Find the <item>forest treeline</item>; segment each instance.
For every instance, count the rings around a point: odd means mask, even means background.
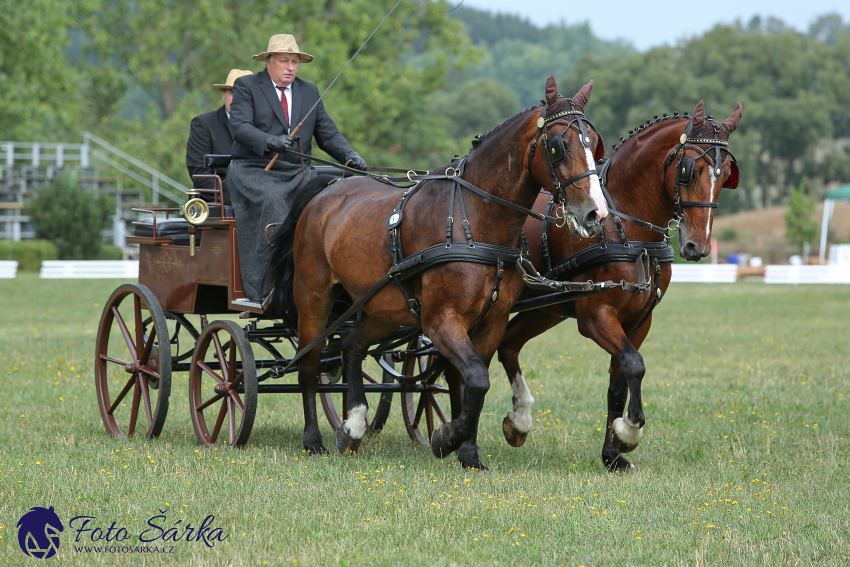
[[[838,182],[850,182],[850,26],[837,14],[823,15],[801,33],[774,18],[716,26],[703,35],[640,52],[625,42],[601,40],[586,23],[537,26],[521,18],[464,8],[452,11],[444,0],[403,1],[327,95],[326,105],[340,128],[371,165],[433,167],[469,150],[470,137],[487,131],[512,114],[539,102],[547,75],[553,74],[567,97],[592,78],[595,86],[586,112],[610,145],[655,114],[689,111],[702,99],[709,113],[725,119],[740,100],[745,110],[741,126],[732,139],[732,149],[741,164],[741,189],[722,193],[722,212],[785,203],[800,181],[817,196]],[[171,0],[33,0],[23,3],[0,0],[0,79],[7,97],[0,109],[0,140],[77,142],[80,130],[88,130],[188,185],[184,151],[191,117],[221,105],[219,92],[210,85],[222,82],[232,67],[257,71],[263,67],[252,59],[275,33],[294,33],[302,49],[316,56],[314,62],[302,65],[298,75],[325,88],[396,1],[368,0],[290,2],[263,0],[175,2]]]

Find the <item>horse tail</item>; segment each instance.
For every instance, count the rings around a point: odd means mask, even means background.
[[[311,200],[323,190],[338,176],[326,174],[319,174],[302,187],[286,219],[276,227],[275,231],[270,238],[271,250],[263,280],[263,289],[274,289],[271,304],[268,310],[273,317],[282,317],[289,324],[297,328],[298,316],[293,293],[294,269],[293,250],[296,225],[301,215]]]

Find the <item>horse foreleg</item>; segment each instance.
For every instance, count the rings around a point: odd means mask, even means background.
[[[464,468],[472,468],[480,470],[488,470],[481,460],[479,447],[477,445],[477,434],[481,411],[490,385],[488,367],[500,339],[507,324],[507,314],[501,320],[497,320],[489,325],[482,325],[483,329],[475,339],[475,346],[470,340],[465,330],[461,326],[444,323],[439,329],[440,333],[431,335],[436,346],[454,367],[447,370],[450,372],[455,370],[461,374],[463,379],[463,391],[461,411],[457,418],[445,424],[435,431],[431,439],[431,449],[437,457],[442,458],[454,451],[458,450],[458,458]]]
[[[298,363],[298,382],[302,395],[303,408],[305,423],[303,437],[303,447],[309,454],[323,454],[327,452],[322,442],[322,436],[318,425],[316,399],[319,376],[319,371],[321,351],[321,347],[317,347],[303,356]],[[307,337],[306,333],[298,335]]]
[[[534,399],[527,384],[519,362],[519,354],[528,341],[556,325],[563,320],[563,316],[544,310],[537,310],[517,315],[510,323],[498,347],[498,357],[504,368],[510,382],[513,394],[512,399],[513,408],[503,420],[503,433],[506,440],[512,447],[519,447],[523,445],[532,426],[532,415],[531,411]]]
[[[645,365],[642,357],[638,351],[650,328],[649,319],[630,340],[617,320],[594,321],[588,324],[590,337],[611,354],[610,377],[608,393],[608,413],[605,438],[602,451],[603,462],[610,471],[636,472],[636,467],[621,454],[633,451],[639,444],[642,437],[645,418],[642,407],[641,388],[643,378],[645,374]],[[628,400],[628,409],[624,412]]]
[[[344,375],[347,381],[349,394],[347,407],[348,417],[336,431],[336,444],[341,454],[356,453],[365,434],[367,427],[366,418],[368,407],[363,381],[362,366],[367,351],[370,346],[393,331],[395,327],[377,321],[365,315],[355,327],[346,333],[342,340],[342,354]]]

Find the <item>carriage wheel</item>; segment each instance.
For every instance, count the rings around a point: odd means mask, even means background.
[[[210,447],[226,441],[229,446],[238,447],[246,443],[250,435],[256,411],[258,390],[256,371],[252,349],[242,329],[233,321],[214,321],[204,328],[198,340],[192,362],[189,379],[189,406],[195,432],[201,444]],[[241,384],[244,389],[242,395],[237,391]]]
[[[382,430],[388,419],[391,408],[393,392],[383,392],[379,394],[367,394],[367,401],[372,416],[366,415],[366,421],[367,431],[371,434],[377,434]],[[330,424],[336,431],[348,417],[348,401],[349,397],[347,393],[321,393],[320,397],[325,414]],[[365,384],[378,384],[379,382],[366,373],[362,372]],[[384,371],[383,376],[383,383],[393,383],[395,377]],[[326,373],[321,373],[320,378],[320,384],[329,384],[330,380]],[[340,383],[347,383],[343,373]]]
[[[145,439],[159,436],[163,427],[168,409],[171,381],[171,354],[169,341],[159,339],[167,336],[167,324],[158,300],[146,286],[139,284],[125,284],[115,290],[105,305],[97,335],[95,370],[95,383],[101,416],[108,433],[115,437],[133,437],[143,431]],[[140,414],[144,417],[140,423]]]
[[[425,388],[425,392],[401,392],[401,406],[404,422],[410,438],[426,445],[430,445],[430,440],[434,431],[449,420],[448,416],[440,402],[448,403],[450,398],[440,396],[449,392],[442,371],[431,376],[423,382]],[[435,362],[434,354],[424,356],[412,356],[405,359],[402,368],[402,374],[406,376],[414,376],[423,372]],[[413,350],[431,343],[427,338],[420,337],[409,344],[407,350]]]

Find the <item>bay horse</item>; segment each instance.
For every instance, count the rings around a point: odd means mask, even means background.
[[[710,253],[713,215],[721,187],[737,188],[738,166],[728,149],[728,137],[739,125],[742,113],[740,102],[730,116],[720,124],[705,115],[704,102],[697,103],[692,115],[665,117],[644,123],[620,146],[600,172],[609,200],[609,215],[602,230],[607,243],[594,245],[598,249],[608,245],[607,253],[621,252],[620,262],[588,249],[592,242],[555,228],[544,238],[542,224],[526,222],[523,230],[529,238],[532,263],[551,269],[548,276],[578,281],[635,281],[638,270],[633,257],[644,247],[657,258],[651,293],[633,295],[617,289],[550,307],[520,313],[511,320],[497,352],[511,383],[514,406],[502,423],[506,441],[517,448],[523,444],[532,426],[531,407],[534,401],[519,364],[520,349],[530,340],[568,318],[576,318],[580,334],[593,340],[610,355],[607,424],[601,459],[609,470],[635,472],[637,468],[622,455],[638,447],[645,422],[640,387],[646,367],[638,350],[651,328],[651,311],[667,290],[671,276],[672,248],[662,260],[666,241],[669,248],[667,229],[679,229],[679,254],[686,260],[697,261]],[[570,262],[565,260],[584,250],[589,262]],[[545,210],[548,198],[540,195],[534,209]],[[636,250],[626,262],[625,240]],[[629,396],[628,412],[623,413]]]
[[[507,324],[510,309],[522,286],[519,273],[502,269],[516,260],[525,213],[515,209],[532,207],[541,187],[563,190],[562,214],[572,228],[588,237],[597,233],[607,212],[595,168],[595,158],[604,154],[603,142],[582,113],[592,90],[592,80],[571,99],[560,96],[553,76],[546,81],[545,104],[518,113],[478,139],[468,158],[442,168],[405,193],[372,177],[349,178],[334,183],[316,195],[300,213],[291,214],[288,223],[297,218],[295,231],[278,230],[269,267],[271,279],[281,292],[288,321],[297,324],[300,349],[306,352],[298,362],[298,382],[302,392],[305,423],[302,446],[310,453],[326,452],[317,421],[316,394],[319,377],[321,344],[307,351],[307,347],[325,331],[332,305],[344,290],[356,305],[399,265],[400,248],[413,263],[434,249],[445,249],[462,254],[483,253],[494,247],[515,253],[488,264],[462,258],[435,264],[396,285],[384,285],[362,305],[355,326],[342,336],[342,364],[348,386],[348,418],[336,431],[336,444],[342,454],[357,450],[366,430],[367,405],[361,370],[367,349],[400,327],[420,327],[447,361],[461,375],[465,392],[458,417],[433,434],[432,451],[442,458],[470,441],[458,457],[464,467],[484,468],[474,441],[484,397],[489,388],[488,366]],[[510,294],[499,293],[499,281],[509,285]],[[542,135],[542,151],[534,151]],[[467,191],[469,183],[480,189]]]

